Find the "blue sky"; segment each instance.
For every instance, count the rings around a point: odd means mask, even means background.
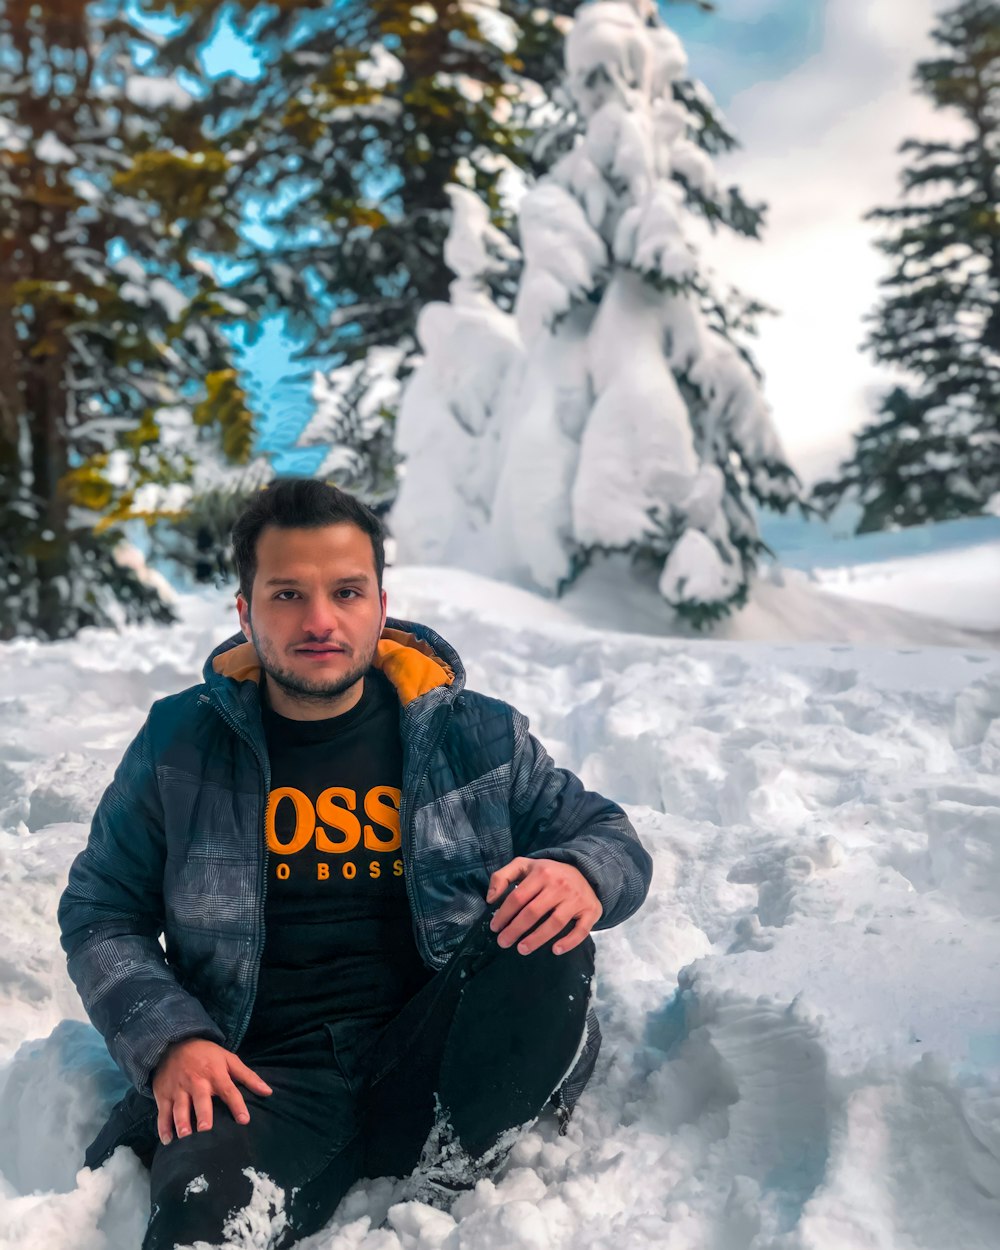
[[[235,28],[227,12],[223,17],[210,44],[202,52],[201,59],[206,72],[214,76],[231,73],[250,80],[259,77],[262,71],[260,61],[254,50],[251,38],[242,38]]]
[[[814,54],[820,46],[824,0],[719,0],[716,14],[701,13],[694,5],[675,3],[664,5],[664,15],[685,42],[693,75],[704,81],[724,109],[735,95],[757,83],[780,79]],[[261,400],[260,444],[263,449],[282,452],[275,463],[281,471],[312,472],[323,456],[322,450],[293,451],[291,446],[310,413],[309,383],[281,384],[283,375],[297,368],[288,359],[293,345],[283,333],[281,318],[270,318],[256,344],[244,353],[243,366],[253,393]],[[260,75],[261,67],[250,40],[242,38],[227,19],[203,54],[204,67],[212,74],[234,73],[252,80]]]
[[[692,4],[672,3],[661,6],[666,20],[682,38],[687,49],[693,74],[707,85],[724,109],[735,94],[758,82],[782,77],[820,49],[823,12],[826,0],[717,0],[717,12],[710,14],[702,13]]]

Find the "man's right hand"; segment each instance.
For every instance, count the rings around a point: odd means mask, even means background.
[[[207,1039],[192,1038],[175,1043],[169,1047],[155,1072],[152,1087],[158,1110],[158,1131],[161,1142],[168,1144],[172,1139],[175,1128],[178,1138],[192,1133],[192,1105],[198,1131],[211,1129],[213,1122],[213,1095],[219,1097],[229,1108],[235,1120],[243,1125],[249,1121],[249,1113],[241,1093],[234,1081],[238,1080],[250,1090],[265,1096],[272,1094],[271,1088],[233,1053]]]

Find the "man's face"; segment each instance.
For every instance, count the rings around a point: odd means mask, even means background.
[[[264,528],[257,541],[257,568],[249,606],[240,594],[237,601],[242,632],[254,645],[263,669],[269,679],[294,699],[310,702],[335,698],[353,687],[371,665],[386,617],[386,594],[378,590],[371,539],[359,527],[346,522],[312,529]]]

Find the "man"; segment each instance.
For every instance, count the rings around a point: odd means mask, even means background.
[[[600,1036],[589,1004],[593,970],[592,928],[619,924],[640,906],[648,889],[651,863],[621,809],[554,765],[515,708],[464,688],[464,671],[456,651],[426,626],[387,618],[382,523],[357,499],[315,480],[285,480],[257,493],[233,529],[241,634],[218,646],[205,667],[203,684],[156,702],[99,804],[86,849],[75,860],[58,913],[70,971],[90,1016],[133,1087],[86,1154],[96,1168],[121,1144],[129,1144],[151,1168],[151,1215],[143,1250],[238,1238],[239,1212],[262,1185],[275,1195],[270,1244],[283,1247],[323,1226],[348,1188],[362,1176],[415,1174],[411,1192],[427,1198],[469,1185],[498,1166],[518,1131],[551,1104],[564,1123],[593,1068]]]

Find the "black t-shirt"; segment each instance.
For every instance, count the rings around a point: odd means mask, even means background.
[[[404,878],[399,828],[402,763],[398,695],[389,680],[374,666],[366,673],[361,700],[345,714],[320,721],[301,721],[280,716],[270,707],[262,686],[262,713],[271,769],[271,787],[266,820],[267,854],[266,934],[255,1005],[244,1046],[259,1049],[326,1025],[352,1019],[374,1028],[386,1023],[431,976],[417,953]]]

